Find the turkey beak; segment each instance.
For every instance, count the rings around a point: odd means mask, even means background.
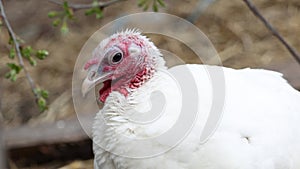
[[[100,74],[93,72],[89,74],[93,74],[92,75],[88,75],[84,80],[82,84],[81,91],[84,98],[88,92],[98,84],[103,82],[109,79],[110,75],[110,73],[106,73]]]

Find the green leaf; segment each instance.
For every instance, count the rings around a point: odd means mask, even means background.
[[[58,18],[56,19],[52,22],[52,24],[55,28],[56,27],[61,23],[61,19],[60,18]]]
[[[22,69],[21,66],[19,66],[14,63],[7,63],[7,65],[10,69],[10,71],[5,74],[5,78],[9,79],[13,82],[15,82],[17,78],[16,76],[21,70]]]
[[[22,70],[22,67],[17,65],[14,63],[7,63],[7,65],[11,70],[15,70],[17,74]]]
[[[37,101],[38,106],[40,110],[40,111],[44,111],[48,109],[47,105],[47,101],[42,97],[39,97]]]
[[[157,12],[158,10],[157,1],[155,0],[153,0],[153,4],[152,8],[154,12]]]
[[[5,78],[9,79],[13,82],[17,81],[16,80],[16,71],[13,69],[11,70],[5,74]]]
[[[35,88],[34,91],[35,94],[37,98],[37,103],[40,110],[40,111],[44,111],[48,108],[46,99],[47,99],[49,94],[47,90],[44,90],[39,88]]]
[[[65,14],[69,19],[73,19],[74,13],[72,8],[70,8],[67,1],[64,1],[63,6]]]
[[[33,50],[31,46],[27,46],[27,47],[21,49],[21,53],[23,57],[29,59],[31,57]]]
[[[103,17],[103,14],[101,9],[99,8],[95,8],[96,18],[97,19],[99,19]]]
[[[102,11],[101,13],[96,13],[96,19],[99,19],[103,17]]]
[[[28,58],[30,64],[33,66],[36,66],[37,63],[35,59],[31,57]]]
[[[46,50],[38,50],[36,54],[36,57],[41,60],[45,59],[49,54],[50,53]]]
[[[157,2],[158,2],[160,6],[165,7],[165,5],[164,0],[157,0]]]
[[[103,14],[101,8],[98,7],[98,2],[99,4],[98,0],[94,0],[93,3],[92,7],[93,5],[93,7],[85,11],[85,15],[90,15],[94,14],[96,15],[96,19],[99,19],[103,17]]]
[[[14,59],[16,54],[15,49],[16,48],[11,47],[9,53],[9,57],[10,59]]]
[[[87,15],[88,16],[94,14],[92,13],[96,13],[95,12],[94,8],[90,8],[92,9],[89,9],[85,11],[85,15]]]
[[[62,25],[61,30],[61,31],[63,34],[67,34],[69,31],[66,19],[65,17]]]
[[[148,10],[149,6],[149,3],[146,3],[143,8],[144,11]]]
[[[58,12],[56,11],[50,11],[49,13],[48,11],[48,16],[49,18],[53,18],[57,16],[58,16]]]
[[[63,34],[67,34],[69,32],[69,28],[67,26],[63,26],[61,27],[61,31]]]
[[[44,98],[48,98],[49,94],[47,90],[41,90],[41,92],[40,92],[42,97]]]
[[[15,74],[14,76],[13,76],[10,78],[12,82],[15,82],[17,78]]]
[[[31,46],[28,46],[24,48],[21,48],[21,51],[22,57],[26,58],[29,62],[31,66],[36,66],[37,62],[36,61],[32,56],[32,55],[34,51]]]
[[[145,3],[149,0],[139,0],[138,2],[138,6],[141,7],[145,5]]]
[[[65,1],[63,3],[63,7],[65,10],[69,8],[68,3],[69,2]]]
[[[64,1],[63,4],[63,8],[66,13],[69,9],[69,6],[67,1]]]
[[[138,5],[139,7],[143,7],[144,12],[145,11],[148,10],[149,7],[152,2],[152,10],[156,12],[159,10],[159,6],[164,7],[165,7],[165,5],[164,0],[138,0]]]
[[[14,42],[11,36],[10,35],[8,43],[9,45],[13,45],[14,43]]]
[[[34,92],[38,99],[37,98],[37,103],[39,107],[40,111],[44,111],[48,109],[47,103],[46,99],[48,98],[49,94],[47,90],[44,90],[39,88],[36,88],[35,87]]]

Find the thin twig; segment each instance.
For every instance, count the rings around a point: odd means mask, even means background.
[[[3,0],[0,0],[0,9],[2,17],[7,28],[11,38],[12,38],[13,42],[14,45],[17,53],[17,57],[19,62],[20,67],[22,68],[28,81],[32,91],[35,95],[36,96],[35,90],[36,86],[34,82],[34,81],[31,76],[27,70],[26,65],[25,67],[24,63],[20,49],[20,45],[12,28],[7,18],[5,13],[4,8],[2,1]]]
[[[94,7],[104,8],[120,1],[125,1],[123,0],[110,0],[112,1],[102,2],[98,2],[97,5],[93,4],[94,3],[86,4],[80,4],[68,3],[69,7],[75,10],[86,9],[88,9]],[[55,0],[48,0],[51,2],[59,5],[63,5],[63,1]]]
[[[243,0],[254,15],[260,19],[267,28],[287,49],[297,62],[300,64],[300,56],[295,49],[286,42],[286,41],[272,25],[265,19],[254,5],[250,0]]]

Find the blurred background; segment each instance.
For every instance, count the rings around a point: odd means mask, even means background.
[[[138,7],[138,0],[121,0],[103,9],[103,17],[96,20],[95,15],[85,16],[85,10],[78,10],[74,12],[74,21],[68,22],[69,33],[62,33],[59,27],[52,27],[53,19],[48,17],[48,12],[62,10],[62,6],[46,0],[2,0],[9,21],[17,36],[24,40],[24,45],[30,45],[35,49],[45,49],[49,50],[49,56],[33,67],[26,63],[29,72],[38,85],[49,91],[48,108],[45,112],[40,112],[23,71],[19,75],[15,82],[5,79],[5,75],[10,69],[5,65],[13,60],[9,59],[9,34],[4,26],[0,26],[0,122],[0,132],[1,136],[0,141],[0,164],[13,169],[22,168],[33,169],[52,168],[71,169],[92,168],[93,157],[90,140],[86,134],[81,128],[74,111],[72,99],[72,75],[75,62],[81,49],[90,36],[102,26],[122,16],[144,11],[142,7]],[[159,12],[169,13],[186,19],[193,23],[205,33],[217,50],[224,66],[236,68],[261,68],[275,70],[282,72],[284,76],[295,88],[300,89],[300,66],[285,48],[250,11],[242,0],[164,0],[166,7],[158,7]],[[282,35],[296,50],[300,51],[300,0],[253,0],[253,2],[263,15]],[[175,53],[187,63],[201,63],[185,45],[175,40],[152,36],[151,38],[159,48],[163,48]],[[86,115],[81,122],[89,128],[92,123],[92,115]],[[92,0],[71,0],[67,2],[82,4],[92,3]],[[152,11],[151,7],[146,11]]]

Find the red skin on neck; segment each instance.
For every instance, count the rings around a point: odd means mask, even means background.
[[[155,71],[152,61],[148,60],[146,52],[143,49],[140,57],[144,57],[142,61],[144,63],[134,63],[138,59],[130,58],[128,48],[133,43],[136,45],[141,47],[141,49],[145,48],[144,42],[137,36],[127,36],[125,39],[124,36],[118,36],[118,37],[111,39],[108,43],[104,48],[104,50],[113,46],[118,46],[123,52],[124,57],[123,61],[119,64],[115,65],[109,65],[105,64],[102,71],[105,72],[114,71],[114,79],[119,79],[115,82],[112,80],[108,80],[104,82],[104,86],[99,92],[100,95],[99,100],[104,103],[106,99],[112,91],[117,91],[126,97],[129,95],[128,89],[134,89],[138,88],[142,85],[152,77]],[[99,63],[100,58],[94,58],[87,62],[84,69],[88,69],[91,66]]]
[[[111,84],[111,80],[108,80],[104,82],[104,84],[103,88],[99,91],[99,95],[100,95],[99,99],[101,102],[105,102],[106,99],[112,91],[117,91],[126,97],[127,97],[129,93],[128,88],[133,89],[139,88],[141,86],[151,78],[152,78],[153,75],[155,70],[153,68],[149,69],[150,68],[144,68],[144,69],[134,76],[134,77],[128,84],[124,83],[126,84],[122,83],[127,80],[120,80],[114,84]]]

